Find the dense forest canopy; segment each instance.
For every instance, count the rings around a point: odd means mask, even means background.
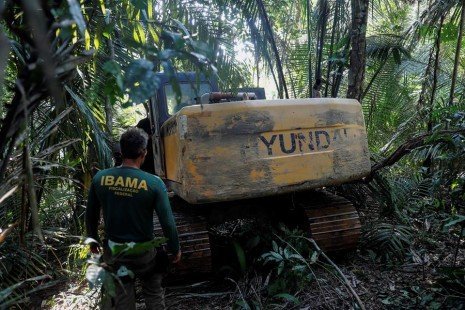
[[[465,68],[464,44],[465,0],[400,1],[336,0],[200,0],[80,0],[0,0],[0,309],[30,302],[29,296],[73,279],[81,279],[87,251],[78,237],[84,235],[83,219],[86,195],[93,171],[112,166],[111,149],[120,133],[146,115],[148,98],[154,95],[161,82],[154,73],[162,71],[171,76],[174,90],[180,92],[173,75],[177,72],[195,71],[217,79],[222,90],[234,90],[240,87],[266,87],[266,95],[282,98],[345,97],[358,99],[363,108],[372,160],[372,174],[359,183],[343,185],[335,190],[350,198],[366,215],[359,253],[368,260],[387,266],[410,263],[423,266],[423,286],[403,297],[378,297],[374,300],[362,300],[371,304],[400,306],[413,295],[419,300],[416,306],[460,308],[464,301],[464,234]],[[304,285],[312,281],[298,273],[311,265],[296,268],[290,258],[277,274],[280,285],[288,283],[281,273],[284,267]],[[277,298],[284,308],[303,298],[300,288],[290,288]],[[247,294],[236,307],[269,307],[276,299],[255,299]],[[274,252],[289,244],[278,238]],[[319,258],[312,256],[301,260],[313,265]],[[437,248],[441,249],[445,256],[438,256]],[[425,275],[425,268],[435,273]]]

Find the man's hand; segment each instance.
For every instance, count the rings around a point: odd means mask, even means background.
[[[100,254],[100,248],[98,244],[96,243],[90,243],[90,252],[93,254]]]
[[[176,255],[173,256],[172,261],[173,264],[177,264],[181,259],[182,253],[181,255],[181,250],[179,250]]]

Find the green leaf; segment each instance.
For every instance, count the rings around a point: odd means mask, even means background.
[[[240,307],[242,309],[247,310],[251,310],[251,308],[245,300],[240,300],[236,302],[236,305]]]
[[[138,37],[140,38],[140,42],[143,44],[147,43],[146,42],[146,37],[145,32],[141,24],[139,23],[135,26],[137,26]]]
[[[441,33],[441,42],[454,42],[457,40],[458,26],[456,23],[452,22],[448,22],[443,25]]]
[[[132,62],[126,69],[126,73],[124,79],[124,87],[128,92],[130,99],[133,103],[142,103],[147,100],[151,97],[154,96],[160,84],[159,78],[158,78],[153,70],[154,68],[154,64],[147,60],[143,59],[139,59]]]
[[[284,269],[284,261],[281,261],[279,265],[278,266],[278,275],[280,275]]]
[[[319,253],[320,252],[314,251],[311,256],[310,261],[311,264],[315,263],[318,259]]]
[[[107,272],[105,275],[103,285],[105,294],[108,294],[109,297],[115,297],[116,295],[116,282],[119,282],[118,285],[122,285],[121,280],[115,275],[111,273]]]
[[[93,140],[94,143],[97,147],[98,154],[101,167],[105,167],[109,163],[111,159],[111,151],[106,141],[106,135],[100,127],[98,122],[95,116],[89,107],[72,89],[67,86],[65,86],[66,91],[69,93],[74,100],[78,109],[85,118],[87,123],[89,124],[92,130]]]
[[[233,244],[235,251],[239,264],[241,271],[244,272],[246,271],[246,260],[245,253],[242,247],[237,241],[233,241]]]
[[[391,298],[392,297],[388,297],[386,298],[381,300],[381,302],[385,305],[392,305]]]
[[[465,221],[465,216],[461,215],[456,215],[456,216],[449,218],[447,222],[444,224],[444,228],[448,228],[457,224]]]
[[[209,45],[204,42],[200,41],[192,41],[191,44],[194,49],[196,53],[206,56],[210,58],[213,58],[213,50]]]
[[[113,246],[112,251],[113,255],[134,255],[141,254],[147,251],[160,246],[165,243],[169,239],[165,238],[157,238],[155,239],[147,242],[143,242],[137,243],[133,242],[121,244],[117,244]]]
[[[277,243],[273,240],[272,243],[272,247],[275,252],[279,252]]]
[[[392,50],[393,54],[394,62],[395,60],[396,64],[401,64],[401,57],[399,49],[396,48]]]
[[[296,265],[292,267],[292,270],[295,271],[300,272],[306,269],[306,266],[304,265]]]
[[[146,0],[132,0],[130,1],[132,5],[136,8],[140,10],[144,10],[148,7],[147,6],[148,1]]]
[[[69,11],[77,25],[80,32],[83,36],[85,35],[86,25],[84,18],[82,14],[81,7],[78,1],[76,0],[67,0],[69,7]]]
[[[300,303],[300,301],[294,296],[287,293],[281,293],[273,296],[275,298],[282,298],[290,302],[292,302],[296,305],[299,305]]]
[[[23,284],[27,282],[35,281],[39,281],[52,278],[48,275],[41,275],[43,276],[39,276],[31,278],[24,280],[6,288],[1,291],[0,292],[0,302],[5,300],[12,292]]]
[[[177,50],[178,50],[182,49],[185,45],[185,40],[181,34],[169,31],[163,30],[162,33],[161,37],[165,42],[166,45],[167,43],[167,48],[173,48]]]
[[[279,253],[275,252],[270,252],[270,253],[275,259],[279,261],[283,260],[283,258]]]
[[[121,66],[115,61],[111,60],[104,63],[103,68],[104,71],[109,73],[112,74],[116,81],[118,87],[122,90],[124,90],[123,82],[123,78]]]

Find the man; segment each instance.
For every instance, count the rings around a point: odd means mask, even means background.
[[[152,248],[141,254],[130,254],[118,253],[118,250],[128,244],[132,248],[141,246],[143,248],[153,240],[153,211],[155,210],[167,241],[168,249],[174,256],[173,263],[177,263],[181,258],[178,236],[165,185],[161,179],[140,169],[147,153],[147,146],[148,136],[143,130],[136,128],[131,128],[121,136],[120,144],[123,160],[121,166],[99,171],[93,179],[90,187],[86,215],[86,225],[88,236],[98,241],[98,225],[100,218],[100,209],[103,209],[105,240],[103,259],[120,277],[123,286],[116,281],[116,297],[106,301],[104,308],[129,309],[135,309],[134,279],[127,275],[133,272],[141,281],[147,309],[164,309],[163,290],[161,286],[162,274],[157,270],[156,261],[156,250]],[[98,252],[97,244],[91,244],[91,252]]]
[[[113,141],[111,149],[112,149],[112,153],[114,162],[114,167],[121,166],[122,164],[122,158],[121,149],[119,143],[119,141]],[[147,159],[146,157],[146,159],[145,162]]]
[[[146,159],[142,165],[141,166],[142,170],[152,174],[155,174],[154,160],[154,156],[152,146],[152,137],[153,133],[151,127],[150,122],[148,118],[144,118],[137,123],[136,127],[141,129],[148,134],[149,139],[148,140],[148,144],[149,146],[147,152]]]

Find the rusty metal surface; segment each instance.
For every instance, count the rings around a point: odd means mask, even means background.
[[[170,269],[170,273],[178,275],[201,273],[209,273],[212,269],[212,264],[209,234],[207,228],[207,223],[202,217],[178,212],[174,211],[174,215],[179,237],[180,245],[182,253],[182,259],[180,263]],[[154,224],[155,236],[159,237],[163,236],[163,232],[157,216],[154,216]]]
[[[333,252],[352,249],[356,248],[361,231],[361,225],[357,211],[351,202],[342,197],[326,192],[322,191],[313,193],[304,201],[298,203],[303,208],[308,220],[310,234],[317,243],[324,251]]]

